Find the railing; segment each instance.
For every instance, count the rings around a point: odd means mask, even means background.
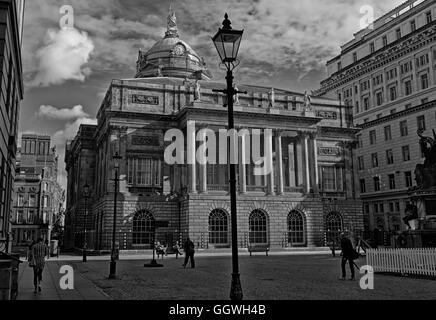
[[[224,191],[228,192],[229,190],[229,185],[208,185],[207,188],[208,191]]]
[[[374,272],[385,272],[418,275],[436,277],[436,248],[423,249],[417,248],[413,248],[409,249],[367,249],[367,264],[371,266],[374,270]]]
[[[253,186],[247,185],[246,188],[247,191],[250,192],[267,192],[267,186]]]
[[[304,188],[300,187],[284,187],[284,192],[287,193],[302,193],[304,192]]]

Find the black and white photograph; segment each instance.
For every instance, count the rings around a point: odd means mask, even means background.
[[[164,319],[204,319],[248,316],[253,319],[280,318],[274,304],[310,301],[353,301],[436,300],[436,0],[92,0],[0,0],[0,300],[38,301],[30,310],[51,309],[41,301],[141,301],[141,306],[160,302],[154,310]],[[342,308],[335,304],[324,310]]]

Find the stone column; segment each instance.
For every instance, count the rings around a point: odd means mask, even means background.
[[[309,146],[309,140],[308,135],[307,133],[303,133],[301,137],[303,161],[303,177],[304,191],[307,195],[308,194],[310,193],[311,185],[310,177],[309,156],[309,151],[310,153]]]
[[[187,138],[187,145],[189,174],[189,192],[193,193],[197,193],[196,178],[196,136],[195,127],[193,128],[191,123],[189,122],[188,121]]]
[[[296,187],[296,174],[295,157],[295,153],[294,146],[295,146],[294,142],[291,142],[288,146],[289,167],[288,169],[289,173],[289,177],[290,187]]]
[[[278,179],[277,184],[277,193],[281,196],[284,192],[284,183],[283,178],[284,180],[283,169],[283,160],[282,141],[281,132],[276,132],[276,138],[275,136],[276,142],[276,146],[275,144],[276,150],[276,158]]]
[[[312,184],[315,193],[319,192],[319,179],[318,160],[318,152],[316,135],[314,134],[311,136],[312,140],[311,138],[312,152],[311,150],[312,160],[313,172],[314,172]]]
[[[272,135],[269,135],[265,134],[263,139],[266,139],[265,150],[265,155],[269,157],[266,159],[266,163],[270,162],[272,170],[271,171],[268,175],[268,194],[271,195],[275,195],[275,182],[274,178],[275,174],[273,164]]]
[[[303,158],[304,160],[303,153],[303,148],[302,139],[303,138],[299,137],[296,143],[296,170],[297,184],[296,182],[297,187],[303,187],[304,181],[304,177],[303,173],[304,169]]]
[[[246,146],[246,136],[242,134],[240,142],[240,166],[239,177],[240,189],[240,193],[245,194],[247,191],[246,170],[247,166],[246,165],[247,161]],[[248,157],[250,156],[248,153]]]
[[[203,193],[207,193],[207,163],[202,163],[207,159],[198,159],[200,162],[199,167],[200,165],[200,178],[199,176],[200,184],[200,192]],[[205,143],[207,139],[206,134],[202,134],[201,138],[202,140],[201,144],[202,143]]]

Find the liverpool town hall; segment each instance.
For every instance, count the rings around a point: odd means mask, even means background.
[[[224,89],[224,82],[214,82],[204,60],[180,36],[172,13],[169,18],[168,29],[163,38],[147,51],[140,51],[137,63],[137,73],[133,79],[112,80],[97,115],[98,125],[81,125],[76,138],[67,144],[66,163],[68,182],[65,247],[82,247],[84,234],[88,250],[109,250],[111,246],[115,201],[115,188],[118,184],[116,208],[116,240],[121,250],[137,250],[151,248],[154,235],[160,243],[172,244],[189,236],[199,249],[230,248],[230,200],[228,182],[228,165],[219,164],[179,163],[170,165],[164,160],[165,149],[172,143],[164,138],[169,129],[178,129],[184,133],[185,150],[197,150],[202,143],[196,139],[196,132],[188,130],[189,124],[195,122],[196,131],[206,128],[216,132],[227,127],[226,96],[212,89]],[[352,232],[363,230],[362,203],[356,198],[353,162],[354,139],[358,129],[353,127],[350,111],[337,100],[317,97],[285,90],[237,83],[237,89],[246,93],[235,95],[235,122],[238,130],[272,130],[272,135],[261,135],[261,151],[273,165],[273,170],[268,175],[254,175],[256,164],[240,161],[237,167],[238,244],[242,249],[254,244],[265,245],[271,248],[314,247],[325,246],[343,230]],[[240,134],[237,142],[239,150],[246,150],[248,141]],[[247,155],[243,152],[239,152],[239,158]],[[223,153],[222,148],[215,153]]]

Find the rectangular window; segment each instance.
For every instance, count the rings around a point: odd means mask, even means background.
[[[414,32],[416,29],[416,24],[415,20],[411,20],[410,23],[411,32]]]
[[[335,167],[333,166],[329,166],[331,167],[323,167],[322,170],[322,176],[323,186],[323,190],[330,191],[336,191],[336,186]]]
[[[364,111],[365,110],[366,112],[369,108],[369,97],[365,97],[363,100]]]
[[[162,180],[161,175],[161,160],[152,158],[128,158],[128,172],[127,179],[129,184],[140,186],[151,187],[161,187]]]
[[[370,132],[369,137],[370,141],[370,145],[374,145],[376,142],[376,132],[377,131],[373,130],[371,131]]]
[[[384,131],[385,141],[390,141],[392,139],[391,130],[391,126],[389,125],[384,127]]]
[[[386,35],[382,37],[382,42],[384,47],[388,45],[388,40]]]
[[[425,117],[426,116],[422,115],[417,117],[417,126],[419,130],[423,130],[424,131],[426,130]]]
[[[29,207],[36,207],[36,195],[29,195]]]
[[[359,108],[359,102],[357,101],[355,103],[355,107],[356,113],[357,115],[360,111]]]
[[[376,203],[372,206],[374,206],[374,213],[379,213],[379,207],[377,203]]]
[[[382,203],[380,203],[379,206],[380,213],[384,213],[384,204]]]
[[[389,165],[394,163],[394,160],[393,153],[392,149],[388,149],[390,150],[386,150],[386,154],[387,164]]]
[[[17,206],[19,207],[23,207],[24,205],[24,195],[22,194],[18,194],[17,202]]]
[[[405,120],[400,122],[400,132],[401,136],[407,136],[408,134],[407,120]]]
[[[400,206],[399,202],[396,202],[395,204],[395,208],[396,212],[400,212]]]
[[[355,51],[353,54],[353,62],[357,62],[358,59],[357,54]]]
[[[359,157],[358,158],[358,166],[359,170],[364,170],[364,158],[365,157],[361,156]]]
[[[378,157],[377,153],[373,153],[371,156],[372,162],[372,167],[374,168],[378,167]]]
[[[383,104],[383,93],[381,92],[377,92],[376,97],[377,106],[379,106]]]
[[[343,68],[342,67],[341,62],[338,62],[337,65],[338,72],[339,71]]]
[[[427,74],[423,74],[422,76],[421,74],[421,88],[422,90],[427,89],[429,85],[428,76]]]
[[[413,183],[412,179],[412,175],[411,171],[409,171],[404,173],[405,177],[405,184],[407,188],[408,188],[412,187]]]
[[[365,179],[360,179],[360,192],[362,193],[366,193],[366,186]]]
[[[404,146],[402,147],[403,161],[410,161],[410,151],[409,146]]]
[[[360,134],[356,136],[357,140],[357,148],[362,148],[363,146],[362,135]]]
[[[391,174],[388,176],[389,180],[389,186],[390,190],[392,190],[396,189],[395,182],[395,175],[393,174]]]
[[[405,95],[407,96],[412,94],[412,85],[411,81],[405,81],[404,86],[405,84]]]
[[[429,12],[426,12],[426,20],[427,24],[431,23],[432,21],[432,15],[431,11],[427,11]]]
[[[374,42],[371,42],[370,45],[370,53],[374,53],[375,51],[375,46]]]
[[[396,31],[396,38],[398,41],[401,37],[401,29],[396,29],[395,33]]]
[[[378,176],[373,178],[374,186],[374,191],[378,192],[379,190],[380,192],[380,179]]]
[[[397,89],[394,85],[394,87],[390,87],[389,91],[390,93],[390,101],[395,101],[397,98]]]
[[[390,213],[395,212],[394,209],[394,203],[393,202],[389,202],[389,211],[392,212]]]

